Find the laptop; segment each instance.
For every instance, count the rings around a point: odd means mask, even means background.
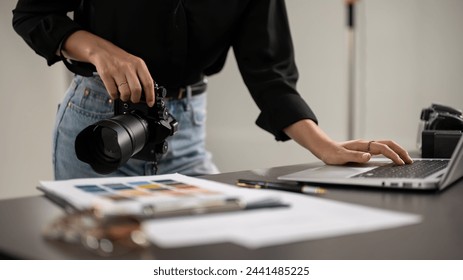
[[[450,159],[414,159],[414,163],[400,166],[393,163],[388,159],[373,159],[369,162],[364,164],[328,165],[321,163],[308,169],[278,177],[279,180],[295,181],[302,183],[326,185],[345,185],[402,189],[425,190],[443,190],[454,182],[463,177],[463,137],[461,137]]]

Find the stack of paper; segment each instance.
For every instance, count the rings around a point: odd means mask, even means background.
[[[248,189],[178,174],[154,176],[86,179],[41,182],[40,189],[51,197],[79,210],[97,207],[102,213],[110,215],[139,215],[145,218],[142,224],[142,229],[151,242],[161,247],[175,247],[227,242],[231,242],[250,248],[257,248],[267,246],[378,230],[414,224],[421,221],[421,217],[413,214],[402,213],[328,200],[320,197],[280,191]],[[255,204],[261,208],[256,209]]]

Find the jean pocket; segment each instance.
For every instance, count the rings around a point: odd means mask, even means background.
[[[105,89],[101,84],[95,82],[93,78],[86,78],[81,81],[77,86],[73,95],[67,104],[68,108],[84,116],[96,119],[101,119],[110,117],[114,114],[114,109],[113,100],[110,98]]]

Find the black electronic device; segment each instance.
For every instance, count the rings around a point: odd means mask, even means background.
[[[462,131],[450,130],[424,130],[422,133],[422,158],[449,158],[451,157],[460,138],[462,134]]]
[[[143,94],[140,103],[125,102],[118,99],[114,101],[114,116],[110,118],[99,121],[94,124],[89,126],[80,132],[75,141],[75,149],[78,159],[91,165],[94,170],[101,174],[108,174],[114,171],[131,158],[134,158],[157,163],[159,156],[167,152],[168,146],[166,140],[167,137],[172,135],[177,131],[178,123],[175,119],[168,111],[165,105],[165,99],[166,91],[164,87],[156,85],[155,90],[156,94],[155,99],[155,106],[149,107],[144,100]]]
[[[424,121],[424,130],[456,130],[463,131],[463,116],[462,111],[453,108],[448,106],[437,104],[432,104],[431,106],[422,110],[421,115],[421,120]]]
[[[463,128],[463,115],[461,111],[448,106],[437,104],[432,104],[431,106],[422,110],[420,118],[422,122],[421,135],[419,135],[421,138],[421,152],[423,158],[450,158],[462,134]]]

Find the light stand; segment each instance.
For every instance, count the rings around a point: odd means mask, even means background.
[[[347,117],[348,125],[347,123],[348,131],[348,139],[354,139],[356,136],[356,128],[357,120],[356,116],[357,110],[357,98],[355,90],[355,37],[355,4],[356,0],[346,0],[347,21],[348,33],[348,119]]]

